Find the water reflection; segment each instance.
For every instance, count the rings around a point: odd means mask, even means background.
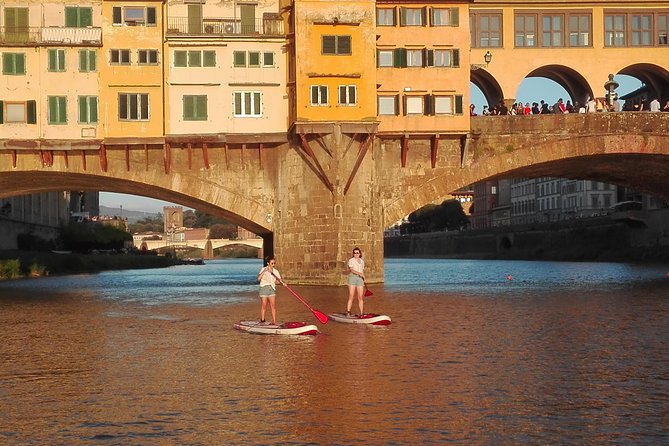
[[[365,303],[367,309],[392,315],[394,324],[384,328],[328,323],[317,337],[254,336],[231,329],[233,322],[257,315],[255,276],[261,261],[225,261],[163,270],[118,272],[0,283],[0,323],[3,328],[0,377],[0,444],[311,444],[660,444],[669,442],[666,413],[669,397],[669,304],[665,267],[605,264],[428,260],[389,260],[385,285],[374,285],[374,295]],[[346,288],[294,287],[299,294],[321,311],[339,311],[346,301]],[[312,315],[286,291],[279,289],[279,319],[316,322]]]

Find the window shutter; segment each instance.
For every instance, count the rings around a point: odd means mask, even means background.
[[[128,115],[127,111],[128,107],[128,98],[127,94],[119,94],[118,97],[118,104],[119,116],[118,114],[119,119],[127,119]]]
[[[200,96],[198,103],[198,107],[197,114],[198,118],[201,118],[205,120],[208,118],[208,97],[206,96]]]
[[[427,93],[424,97],[424,114],[427,115],[434,115],[433,96]]]
[[[395,114],[396,116],[400,114],[400,97],[399,95],[395,95]]]
[[[66,123],[67,121],[66,97],[62,96],[61,95],[58,99],[59,114],[59,118],[58,118],[60,123]]]
[[[424,54],[424,64],[426,67],[430,67],[434,66],[434,50],[429,49],[425,49],[423,50]]]
[[[87,68],[87,51],[89,50],[79,50],[79,71],[82,72],[88,71]]]
[[[244,51],[236,51],[233,53],[234,65],[234,66],[239,67],[245,67],[246,65],[246,52]]]
[[[90,99],[89,120],[90,123],[97,123],[98,121],[98,97],[96,96],[91,96]]]
[[[455,114],[463,114],[463,96],[461,95],[455,95]]]
[[[450,15],[450,25],[455,27],[459,26],[459,8],[455,7],[451,8]]]
[[[148,94],[141,94],[141,119],[149,119],[149,98]]]
[[[357,90],[355,85],[351,85],[350,87],[349,85],[349,104],[357,104]]]
[[[336,45],[335,40],[336,36],[322,36],[322,54],[336,54]]]
[[[88,67],[90,71],[96,71],[96,67],[97,51],[93,50],[89,50],[91,51],[88,51]]]
[[[75,7],[66,7],[65,10],[65,27],[77,27],[77,8]]]
[[[192,107],[193,100],[193,96],[187,95],[183,97],[183,119],[186,120],[193,118],[192,113],[193,105]]]
[[[187,65],[187,52],[185,51],[174,51],[174,66],[177,67],[186,67]]]
[[[56,122],[57,120],[57,108],[58,106],[56,97],[49,97],[48,100],[48,110],[49,114],[48,121],[51,124]]]
[[[155,25],[157,23],[156,18],[156,8],[154,7],[148,7],[147,10],[147,24],[151,25]]]
[[[234,110],[234,114],[237,115],[241,115],[242,111],[242,96],[241,92],[235,92],[233,94]]]
[[[57,69],[56,64],[57,62],[56,58],[56,54],[57,50],[51,49],[52,50],[48,50],[48,70],[51,71],[56,71]]]
[[[406,7],[401,7],[399,8],[400,18],[400,26],[406,26]]]
[[[328,92],[328,87],[326,86],[322,86],[320,87],[321,91],[321,103],[325,105],[326,105],[329,103]]]
[[[274,66],[274,53],[272,52],[265,52],[263,56],[263,65],[268,66]]]
[[[26,54],[22,53],[21,54],[17,54],[15,58],[15,65],[16,69],[15,73],[18,74],[24,74],[26,73],[25,60],[25,55]]]
[[[80,123],[84,123],[88,122],[87,112],[86,101],[86,97],[84,96],[79,96],[78,99],[78,122]]]
[[[452,64],[450,64],[454,67],[459,67],[460,65],[460,53],[459,49],[453,49],[452,52]]]
[[[0,101],[0,124],[4,123],[4,116],[3,118],[4,108],[3,101]]]
[[[27,101],[27,123],[30,124],[35,124],[37,123],[36,102],[35,100],[31,100]],[[2,107],[0,104],[0,114],[1,112]]]
[[[407,114],[407,97],[405,94],[403,97],[403,115],[406,116]]]
[[[428,22],[427,17],[428,19],[428,7],[424,7],[422,8],[421,9],[421,25],[423,26],[427,26]]]
[[[112,8],[113,10],[113,24],[122,24],[122,11],[121,7],[116,6]]]
[[[351,36],[337,36],[337,54],[352,54],[351,47]]]
[[[204,51],[203,54],[203,66],[206,67],[215,67],[216,65],[216,55],[215,51]]]
[[[58,70],[60,71],[64,71],[65,69],[65,50],[57,50],[58,58],[57,57],[58,65]]]
[[[83,8],[79,8],[79,26],[83,27],[87,27],[92,26],[92,8],[86,7],[81,7]]]
[[[261,93],[257,92],[255,92],[254,94],[253,92],[254,102],[254,114],[256,115],[260,115],[261,111]]]

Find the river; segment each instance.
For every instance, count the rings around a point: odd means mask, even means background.
[[[386,283],[369,286],[374,295],[366,300],[366,310],[390,315],[394,322],[388,327],[357,326],[328,322],[317,336],[259,336],[232,330],[234,321],[258,318],[256,277],[260,260],[215,260],[201,265],[0,282],[0,445],[478,445],[517,444],[606,445],[660,445],[669,441],[669,267],[607,263],[386,259]],[[316,309],[327,312],[345,310],[346,287],[294,287],[295,291]],[[278,319],[317,322],[312,313],[282,287],[278,287]]]

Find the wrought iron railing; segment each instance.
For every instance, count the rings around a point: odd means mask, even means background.
[[[273,35],[271,36],[283,35],[283,21],[279,18],[265,18],[248,21],[230,17],[225,18],[204,18],[201,20],[193,20],[187,17],[169,17],[167,35]]]
[[[102,31],[100,27],[71,28],[72,27],[0,27],[0,45],[32,45],[47,44],[66,45],[70,44],[81,45],[100,45],[102,42]]]

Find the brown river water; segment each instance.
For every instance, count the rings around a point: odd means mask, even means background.
[[[639,445],[669,445],[669,267],[594,263],[520,262],[386,259],[386,283],[369,286],[375,295],[366,300],[366,310],[389,315],[394,321],[388,328],[331,323],[323,325],[285,289],[278,288],[279,319],[310,322],[320,326],[318,336],[261,336],[232,330],[235,321],[258,317],[256,274],[262,264],[256,260],[216,261],[203,266],[181,266],[160,270],[124,271],[0,283],[0,445],[504,445],[508,444]],[[343,311],[346,301],[346,287],[291,287],[315,308],[325,312]]]

